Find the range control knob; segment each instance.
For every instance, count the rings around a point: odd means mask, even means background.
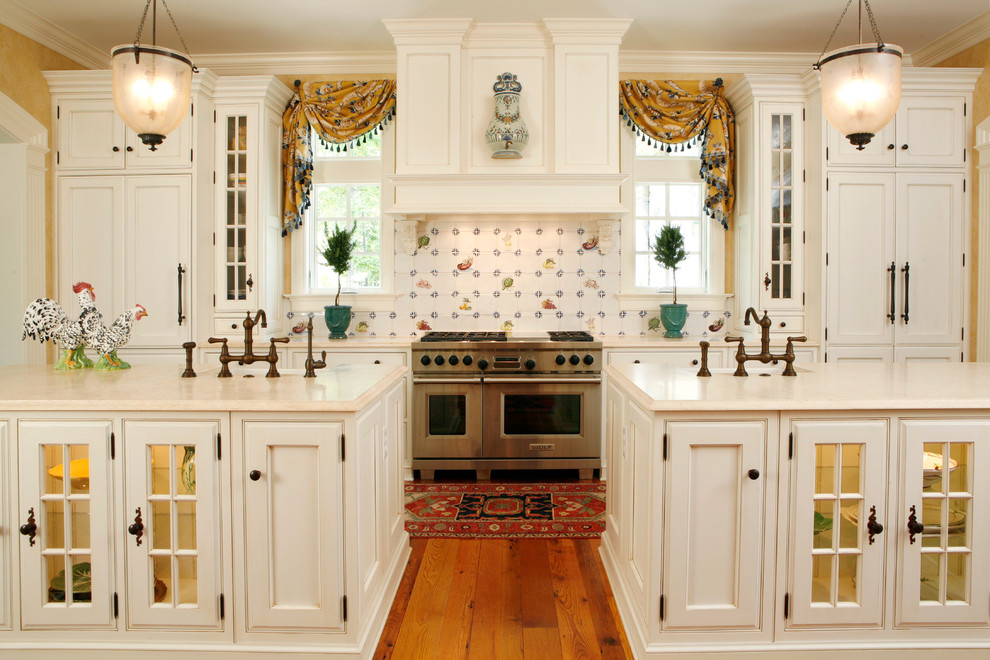
[[[445,361],[443,357],[439,355],[434,358],[434,365],[435,363],[438,367],[439,366],[443,365]]]
[[[595,360],[594,356],[590,354],[588,354],[584,356],[583,361],[585,365],[589,365],[589,366],[593,364]]]
[[[524,364],[525,368],[528,370],[533,370],[536,366],[536,362],[532,359],[528,359]]]
[[[473,363],[473,359],[471,355],[467,355],[463,357],[462,361],[465,366],[469,366]]]
[[[420,360],[421,364],[425,366],[430,365],[431,361],[430,357],[426,355],[423,355]]]
[[[555,359],[556,364],[559,365],[563,365],[566,363],[566,359],[564,355],[557,355]]]
[[[487,369],[489,365],[489,362],[485,359],[481,359],[478,361],[478,365],[479,369],[483,371]]]
[[[575,354],[570,356],[569,361],[571,365],[578,365],[581,361],[579,356]]]
[[[451,355],[448,359],[448,363],[452,366],[456,366],[459,362],[459,358],[455,355]]]

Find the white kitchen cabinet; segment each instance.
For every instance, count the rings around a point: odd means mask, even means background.
[[[124,517],[128,534],[123,534],[126,562],[126,604],[129,629],[168,628],[219,630],[222,625],[220,617],[222,541],[220,519],[219,449],[221,420],[201,420],[125,419],[122,425],[125,471]]]
[[[626,398],[622,391],[612,383],[608,383],[606,391],[604,417],[605,446],[604,455],[607,461],[608,477],[606,481],[607,488],[604,536],[620,557],[625,557],[625,550],[628,524],[631,481],[627,476],[629,469],[629,455],[624,418],[626,403]]]
[[[148,310],[148,317],[133,324],[128,346],[135,348],[163,347],[176,348],[191,338],[191,265],[192,184],[189,174],[150,176],[108,176],[60,177],[58,206],[59,266],[60,275],[58,299],[71,318],[79,314],[71,285],[81,280],[93,285],[97,304],[108,328],[120,313],[140,303]]]
[[[56,164],[61,173],[73,170],[90,171],[96,169],[106,170],[137,169],[189,169],[193,166],[194,151],[192,145],[192,123],[188,118],[153,151],[131,130],[127,127],[116,111],[111,98],[66,98],[58,101],[56,108],[58,140]]]
[[[830,360],[838,347],[866,345],[881,349],[914,346],[939,346],[958,357],[963,336],[964,282],[964,176],[960,173],[902,173],[861,171],[832,173],[828,176],[827,311],[827,336]]]
[[[923,96],[907,94],[902,97],[895,118],[880,131],[863,150],[859,150],[829,124],[826,129],[827,150],[826,161],[828,166],[933,167],[966,167],[965,123],[969,102],[965,96]]]
[[[798,79],[783,79],[779,76],[748,74],[727,89],[726,94],[736,112],[739,159],[736,190],[737,198],[734,225],[736,244],[734,316],[737,330],[743,322],[746,309],[767,310],[775,322],[771,329],[773,338],[785,341],[786,337],[803,334],[805,310],[805,159],[805,87]]]
[[[233,481],[242,493],[243,538],[238,544],[243,552],[245,628],[248,633],[269,631],[344,632],[343,509],[342,457],[343,423],[295,418],[267,419],[235,419],[235,440],[242,450],[241,460],[235,463]]]
[[[897,515],[898,555],[898,593],[896,619],[897,625],[990,625],[990,531],[985,523],[990,517],[990,486],[986,478],[990,471],[990,419],[901,419],[899,426],[902,476]]]
[[[668,364],[688,369],[696,369],[700,367],[701,352],[699,346],[691,349],[672,349],[627,351],[611,349],[607,351],[607,364],[633,363],[658,364]],[[717,343],[709,347],[708,360],[708,367],[713,368],[719,368],[726,365],[727,349]]]
[[[230,327],[240,322],[246,312],[265,308],[268,320],[268,327],[260,332],[264,337],[279,334],[282,322],[282,210],[280,202],[281,172],[281,116],[291,96],[291,91],[272,76],[237,76],[221,78],[217,84],[214,96],[216,112],[215,153],[217,168],[215,183],[214,276],[214,322],[211,332],[236,339],[239,333]]]
[[[11,596],[12,592],[10,571],[12,551],[11,544],[15,534],[15,525],[11,524],[7,507],[0,507],[0,629],[8,631],[11,627]],[[0,499],[7,502],[15,501],[17,497],[12,497],[10,472],[8,468],[9,462],[9,420],[0,418]]]
[[[57,419],[20,419],[17,428],[18,479],[19,483],[18,505],[20,533],[19,554],[21,628],[26,630],[80,627],[109,629],[116,626],[112,601],[115,590],[111,497],[112,493],[110,452],[113,421],[109,418],[84,417]]]
[[[788,542],[789,606],[788,628],[837,625],[852,627],[879,627],[883,624],[885,576],[884,566],[888,539],[893,537],[887,521],[887,479],[889,419],[792,419],[787,432],[793,448],[788,499],[790,505]]]
[[[766,445],[770,428],[770,419],[728,419],[713,421],[666,421],[665,438],[668,465],[665,505],[661,629],[698,631],[717,629],[755,630],[761,627],[764,572],[764,505],[767,495]]]

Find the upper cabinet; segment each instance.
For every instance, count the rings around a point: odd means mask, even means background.
[[[115,110],[112,99],[100,98],[76,98],[61,100],[56,106],[58,145],[56,160],[59,171],[102,169],[122,170],[128,169],[191,168],[195,153],[192,146],[192,121],[184,121],[155,151],[151,151],[123,121]],[[190,104],[190,117],[194,111],[194,104]]]
[[[619,186],[620,182],[618,100],[618,47],[630,19],[546,19],[540,24],[475,24],[469,19],[385,20],[396,42],[398,104],[395,174],[390,177],[396,186],[392,213],[453,212],[620,212]],[[495,114],[494,84],[502,73],[514,74],[520,87],[519,115],[528,128],[529,138],[519,158],[494,158],[485,134]]]
[[[939,92],[937,96],[920,95],[916,92],[905,91],[894,119],[860,151],[830,125],[826,123],[827,144],[826,155],[828,166],[881,166],[964,167],[966,163],[966,121],[969,105],[968,98],[961,94],[953,95]]]
[[[769,311],[774,321],[771,331],[781,337],[804,334],[805,213],[804,199],[805,175],[805,89],[797,77],[762,75],[746,75],[726,91],[736,115],[738,167],[736,216],[734,222],[736,241],[735,299],[737,320],[741,321],[747,307]]]

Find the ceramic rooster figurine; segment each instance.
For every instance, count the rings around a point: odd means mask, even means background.
[[[148,315],[146,309],[139,304],[121,314],[117,318],[109,328],[101,326],[91,337],[87,338],[87,342],[101,357],[93,369],[100,370],[113,370],[130,368],[130,365],[119,358],[116,353],[117,349],[123,346],[129,341],[132,328],[135,322]]]
[[[56,343],[60,350],[60,354],[55,366],[57,370],[85,368],[93,366],[93,362],[84,355],[85,339],[82,325],[78,319],[74,320],[70,319],[58,303],[48,298],[39,298],[30,304],[24,313],[22,341],[28,337],[44,342],[50,340]],[[73,287],[73,292],[77,294],[80,306],[84,311],[88,308],[95,309],[93,287],[85,282],[78,282]]]

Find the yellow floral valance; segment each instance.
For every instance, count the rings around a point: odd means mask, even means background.
[[[282,163],[284,182],[283,237],[302,224],[302,215],[310,205],[313,165],[312,128],[327,145],[336,145],[338,150],[345,150],[366,140],[369,133],[376,132],[395,116],[396,81],[388,80],[372,80],[366,82],[344,81],[296,83],[297,90],[283,115]]]
[[[634,132],[649,143],[654,141],[670,145],[700,141],[702,153],[700,174],[706,185],[705,212],[717,220],[727,229],[734,205],[734,173],[735,121],[733,112],[724,96],[721,78],[710,85],[699,81],[683,81],[622,80],[620,84],[620,111]]]

